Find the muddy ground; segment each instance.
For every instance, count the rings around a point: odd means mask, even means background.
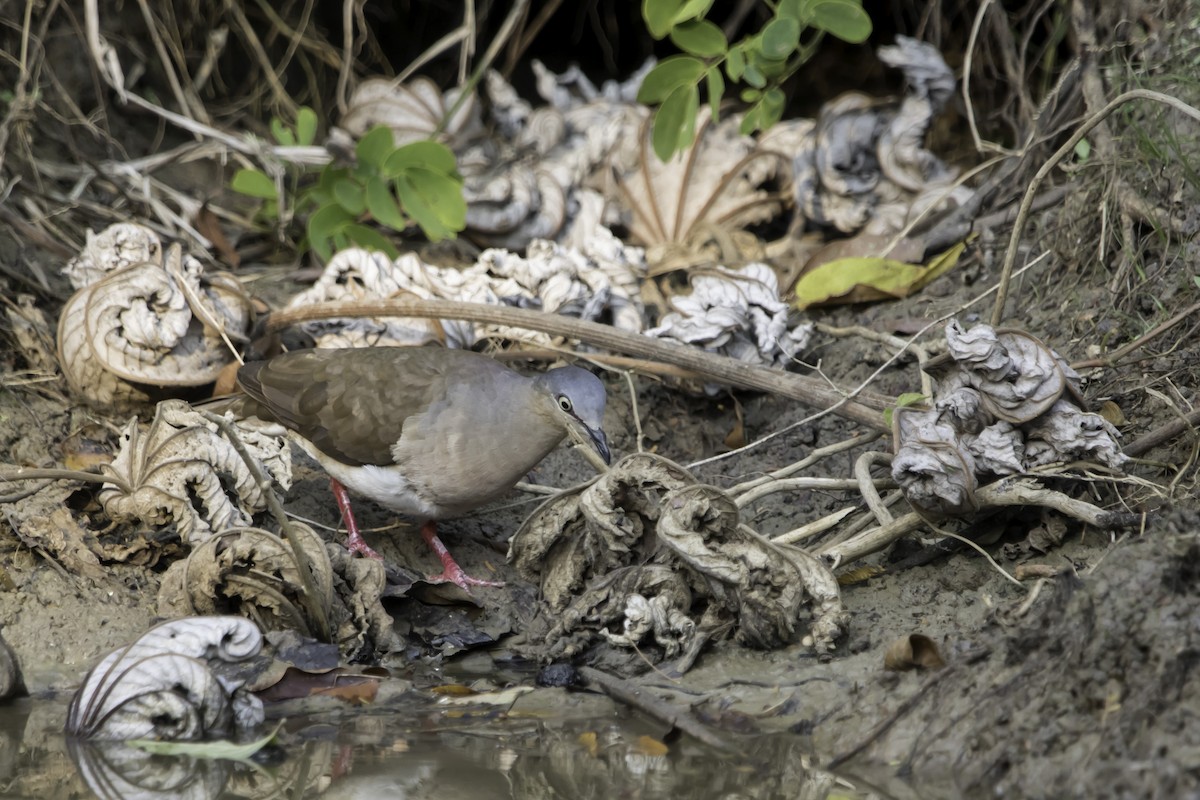
[[[1047,542],[1042,515],[1023,509],[954,525],[1007,571],[1038,564],[1055,576],[1014,583],[975,551],[925,531],[865,560],[878,569],[848,577],[842,590],[851,625],[833,653],[819,656],[802,643],[767,652],[718,641],[681,679],[647,670],[638,680],[695,712],[725,736],[774,735],[756,767],[776,777],[745,796],[796,797],[791,780],[799,752],[835,769],[860,788],[895,797],[1200,797],[1200,504],[1196,484],[1200,437],[1188,428],[1129,462],[1125,477],[1086,473],[1058,486],[1108,508],[1144,514],[1138,527],[1108,532],[1068,522],[1058,542]],[[1110,353],[1192,307],[1199,296],[1195,245],[1177,231],[1196,227],[1194,171],[1169,147],[1148,162],[1146,142],[1195,138],[1194,126],[1156,129],[1144,121],[1121,144],[1121,161],[1054,174],[1070,191],[1026,224],[1018,265],[1046,256],[1014,281],[1004,324],[1033,333],[1073,362]],[[24,532],[24,522],[0,508],[0,632],[17,657],[30,695],[61,712],[63,698],[101,655],[136,638],[157,620],[157,593],[165,567],[183,554],[169,531],[110,529],[95,508],[94,489],[62,483],[47,490],[97,541],[126,547],[141,538],[154,543],[128,563],[105,562],[82,570]],[[385,660],[393,675],[422,689],[462,673],[531,684],[532,671],[515,669],[511,639],[527,617],[534,590],[505,561],[507,542],[538,499],[516,492],[496,508],[441,525],[447,545],[471,572],[506,580],[504,589],[480,589],[474,604],[435,592],[386,602],[409,646]],[[769,442],[695,469],[698,479],[724,487],[787,465],[856,431],[834,415],[803,422],[813,411],[787,399],[742,392],[700,398],[646,377],[636,377],[634,398],[622,376],[609,374],[607,429],[614,455],[636,451],[635,410],[644,430],[643,447],[685,464],[728,451],[727,438]],[[1196,317],[1183,315],[1160,336],[1111,365],[1083,369],[1083,393],[1095,408],[1110,400],[1127,444],[1193,410],[1200,378]],[[123,422],[72,403],[58,375],[27,373],[14,348],[0,353],[0,461],[21,466],[58,467],[81,454],[80,436],[110,444]],[[952,313],[968,324],[987,318],[1010,228],[996,220],[972,244],[959,266],[908,299],[809,312],[813,321],[904,334]],[[859,337],[817,334],[797,366],[849,387],[871,379],[870,389],[890,397],[919,389],[916,363],[904,356],[873,377],[892,351]],[[770,536],[855,502],[846,495],[808,491],[774,495],[756,504],[743,521]],[[23,795],[56,796],[27,767],[54,745],[59,717],[50,712],[22,746],[0,741],[0,781]],[[424,574],[436,566],[415,531],[396,527],[391,515],[365,502],[358,509],[369,542],[394,563]],[[285,507],[334,537],[339,520],[323,474],[302,463]],[[55,274],[64,260],[24,238],[21,227],[0,224],[0,259],[8,272]],[[888,645],[912,633],[931,638],[947,664],[941,669],[894,672],[883,669]],[[1112,241],[1119,214],[1115,174],[1181,224],[1167,233],[1137,218]],[[240,272],[275,303],[297,290],[294,266],[246,263]],[[563,488],[591,476],[583,459],[563,447],[530,476],[537,482]],[[199,196],[223,190],[223,177],[214,173],[181,177],[177,188]],[[848,451],[803,474],[849,477],[855,453]],[[130,140],[154,141],[156,123],[145,117]],[[58,307],[47,295],[38,302],[53,317]],[[595,717],[612,709],[571,712]],[[578,743],[566,739],[567,762]],[[921,341],[937,343],[936,327]]]

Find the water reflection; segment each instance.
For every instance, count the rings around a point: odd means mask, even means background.
[[[632,718],[559,721],[414,715],[375,709],[323,718],[292,719],[280,732],[278,745],[256,764],[147,754],[120,744],[84,745],[67,740],[60,732],[64,707],[54,702],[0,708],[0,796],[121,798],[125,800],[160,798],[401,798],[550,800],[718,798],[722,800],[783,800],[868,797],[831,775],[810,769],[802,740],[784,735],[742,740],[746,755],[729,757],[687,740],[667,744],[665,754],[653,728]],[[21,759],[6,759],[18,746],[24,749]]]

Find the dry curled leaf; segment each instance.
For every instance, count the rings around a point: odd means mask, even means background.
[[[647,121],[639,135],[640,151],[636,169],[619,176],[619,190],[630,215],[629,223],[630,239],[648,247],[687,243],[699,231],[706,228],[730,231],[770,219],[780,212],[781,197],[763,188],[779,167],[781,160],[777,153],[759,149],[753,140],[738,133],[740,117],[732,116],[713,126],[708,110],[701,112],[697,135],[692,146],[668,162],[662,162],[653,151],[650,139],[650,125]]]
[[[349,98],[347,110],[338,124],[353,137],[358,138],[377,125],[385,125],[391,129],[397,147],[413,142],[438,137],[456,150],[481,131],[478,103],[474,96],[463,102],[452,118],[442,125],[447,113],[456,104],[461,90],[455,87],[444,94],[431,79],[419,77],[402,85],[386,78],[371,78],[359,83]]]
[[[111,740],[147,739],[189,741],[231,735],[235,729],[252,728],[263,721],[262,703],[253,695],[242,690],[242,682],[222,675],[222,669],[255,656],[261,649],[262,637],[254,623],[238,617],[192,617],[164,623],[149,630],[133,643],[106,656],[87,675],[69,705],[66,733],[83,738]]]
[[[98,498],[109,518],[116,522],[137,521],[156,526],[174,523],[184,543],[199,543],[216,531],[248,525],[253,514],[266,508],[265,496],[243,459],[212,423],[182,401],[162,401],[148,429],[143,430],[135,417],[121,433],[119,453],[103,471],[117,479],[100,491]],[[286,489],[291,483],[291,460],[284,429],[254,421],[239,421],[234,424],[244,444],[274,482]]]
[[[645,453],[628,456],[588,487],[547,500],[524,524],[510,544],[510,560],[526,576],[539,582],[544,605],[527,638],[540,643],[542,658],[567,658],[600,641],[622,648],[637,647],[643,657],[654,659],[679,658],[675,669],[686,669],[707,640],[731,631],[740,642],[757,647],[777,647],[794,640],[803,613],[810,608],[813,617],[806,641],[823,651],[829,649],[847,622],[836,580],[822,562],[795,548],[775,546],[739,524],[736,506],[720,489],[699,485],[683,468],[659,456]]]
[[[601,228],[579,247],[567,247],[544,240],[531,241],[524,256],[500,249],[490,249],[481,254],[474,265],[464,268],[437,267],[410,253],[391,261],[385,254],[353,248],[335,254],[315,284],[289,301],[290,309],[318,303],[410,296],[423,299],[445,299],[494,305],[511,304],[595,321],[605,316],[617,327],[638,332],[642,325],[642,310],[636,287],[646,268],[641,249],[623,245],[609,230]],[[550,345],[557,341],[549,335],[506,327],[451,320],[427,320],[395,317],[336,319],[304,323],[303,330],[322,347],[370,346],[399,344],[418,345],[434,340],[464,349],[482,337],[500,337]]]
[[[920,634],[911,634],[893,641],[887,648],[884,658],[884,668],[891,671],[905,671],[913,669],[936,670],[946,665],[935,642],[927,636]]]
[[[914,508],[937,514],[960,515],[976,511],[975,488],[999,477],[1015,475],[1058,462],[1092,460],[1119,471],[1125,459],[1118,444],[1119,432],[1101,416],[1083,411],[1077,375],[1059,354],[1026,332],[979,324],[967,331],[954,319],[946,325],[948,353],[922,365],[935,378],[937,386],[932,409],[897,408],[893,417],[894,449],[893,476]]]
[[[812,332],[812,323],[793,324],[789,330],[789,305],[780,300],[776,275],[768,265],[755,262],[738,269],[720,268],[692,276],[690,293],[670,297],[671,311],[663,316],[658,326],[646,331],[646,335],[669,339],[695,346],[745,362],[769,366],[786,366],[798,351],[806,347]],[[714,385],[710,389],[715,393],[719,388]]]
[[[111,273],[145,262],[161,263],[163,250],[160,238],[153,230],[135,223],[118,223],[109,226],[98,234],[88,229],[85,245],[79,255],[69,261],[62,271],[77,291],[98,282]]]
[[[791,160],[790,181],[798,215],[809,221],[847,233],[892,234],[906,226],[917,215],[932,208],[953,207],[968,196],[971,190],[954,186],[956,174],[924,146],[925,133],[954,90],[954,76],[934,46],[907,37],[897,36],[895,45],[879,48],[880,60],[904,73],[907,93],[900,102],[876,99],[859,93],[846,93],[822,105],[816,120],[789,120],[773,127],[760,138],[760,147],[781,153]]]
[[[216,534],[195,547],[186,559],[172,564],[163,577],[158,596],[158,612],[164,616],[234,614],[256,620],[265,631],[293,629],[305,637],[316,636],[317,622],[310,618],[309,601],[288,539],[259,528],[233,528]],[[291,522],[292,528],[302,547],[324,610],[334,629],[334,639],[349,655],[360,656],[365,652],[388,652],[394,644],[392,621],[379,601],[387,580],[382,562],[370,559],[342,559],[344,548],[328,544],[307,525]]]
[[[252,322],[252,306],[235,279],[226,275],[205,276],[202,265],[174,245],[163,261],[142,261],[106,274],[102,279],[79,290],[66,304],[59,319],[57,355],[72,392],[88,402],[105,408],[127,408],[147,401],[154,389],[202,385],[213,382],[226,364],[234,359],[230,342],[243,339]]]

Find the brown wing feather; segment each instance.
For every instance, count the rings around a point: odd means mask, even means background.
[[[432,348],[367,348],[300,351],[243,366],[238,373],[239,384],[262,407],[255,414],[272,418],[312,442],[319,450],[342,462],[353,465],[392,463],[392,448],[401,435],[406,419],[428,408],[435,397],[444,394],[447,373],[463,363],[464,359],[482,359],[503,370],[495,362],[473,353]]]

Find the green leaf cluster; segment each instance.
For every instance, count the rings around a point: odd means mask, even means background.
[[[693,143],[702,81],[713,120],[717,120],[727,81],[743,85],[739,95],[748,107],[740,127],[743,134],[772,127],[782,116],[785,100],[781,85],[812,57],[825,33],[852,43],[862,43],[873,29],[860,0],[781,0],[769,3],[774,13],[759,31],[731,45],[720,27],[705,18],[714,0],[642,0],[642,15],[653,38],[667,38],[683,52],[660,61],[644,78],[638,94],[639,102],[658,106],[653,119],[651,139],[656,153],[663,162]]]
[[[453,152],[435,141],[419,141],[396,147],[391,130],[382,124],[369,130],[356,145],[354,165],[326,164],[315,180],[302,187],[293,182],[297,213],[309,212],[306,224],[306,244],[326,261],[336,251],[353,245],[381,251],[394,258],[399,252],[379,227],[400,232],[414,222],[432,242],[453,237],[465,227],[466,206]],[[263,200],[262,216],[278,219],[280,198],[275,181],[258,169],[241,169],[232,177],[231,189]],[[316,118],[309,108],[301,109],[295,128],[289,128],[276,119],[271,122],[272,135],[282,145],[311,144],[316,134]]]

